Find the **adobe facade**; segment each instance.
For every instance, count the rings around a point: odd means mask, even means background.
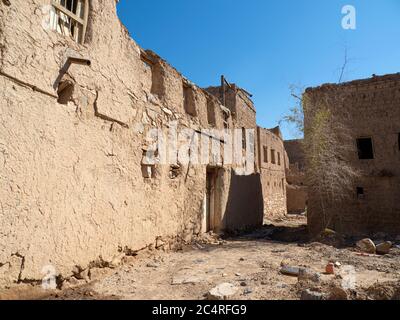
[[[179,241],[189,241],[202,232],[262,226],[264,213],[263,178],[259,169],[256,113],[250,94],[234,85],[224,93],[224,100],[192,83],[154,52],[140,48],[131,38],[116,15],[116,1],[79,1],[88,18],[69,30],[74,37],[65,35],[65,27],[49,28],[49,0],[13,0],[10,5],[0,2],[0,134],[0,217],[0,288],[14,282],[37,281],[43,278],[43,267],[54,266],[58,275],[68,279],[76,269],[84,270],[93,265],[108,265],[117,256],[152,247],[170,249]],[[189,136],[178,137],[177,150],[167,152],[168,163],[160,161],[165,150],[147,138],[154,127],[162,137],[170,137],[176,132],[189,131]],[[223,150],[231,142],[219,133],[240,128],[238,139],[243,141],[240,152],[245,160],[241,164],[227,158]],[[205,163],[195,161],[193,148],[183,148],[195,141],[206,141],[222,153]],[[281,150],[281,169],[285,166],[284,150]],[[180,161],[181,154],[188,156],[189,162]],[[278,184],[285,177],[280,174],[275,177]],[[155,156],[155,162],[148,162],[148,154]],[[244,158],[247,153],[254,153],[254,158]]]
[[[346,140],[340,141],[342,145],[349,146],[350,150],[344,160],[360,174],[354,179],[350,197],[334,203],[328,208],[335,212],[329,226],[323,225],[321,202],[317,193],[309,194],[308,217],[309,226],[312,233],[316,234],[326,227],[345,234],[357,236],[370,235],[380,232],[395,235],[400,234],[400,204],[399,200],[400,192],[400,73],[382,76],[374,76],[368,79],[354,81],[337,85],[327,84],[320,87],[307,89],[304,96],[305,105],[305,118],[306,132],[312,121],[311,116],[321,101],[328,101],[327,106],[338,122],[348,124],[347,129],[349,133]],[[328,103],[335,100],[337,103]],[[305,139],[310,138],[306,135]]]
[[[256,110],[252,101],[250,93],[234,84],[229,84],[223,77],[221,81],[221,86],[205,88],[207,91],[214,95],[230,109],[232,113],[233,123],[235,127],[240,129],[253,128],[256,133],[255,158],[255,169],[261,180],[264,215],[264,221],[269,221],[276,218],[281,218],[287,214],[286,176],[286,172],[289,167],[289,160],[284,145],[282,134],[279,127],[268,129],[262,128],[256,125]],[[243,203],[244,207],[249,204]]]
[[[286,195],[287,189],[286,172],[289,167],[289,162],[287,154],[284,147],[284,143],[282,137],[279,127],[272,129],[267,129],[259,127],[258,130],[258,150],[259,154],[258,158],[259,162],[258,166],[260,170],[262,183],[264,204],[264,218],[267,222],[276,218],[281,218],[287,214],[287,199]]]

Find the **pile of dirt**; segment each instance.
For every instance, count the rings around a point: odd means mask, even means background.
[[[377,283],[373,285],[366,290],[366,295],[368,300],[400,300],[400,282],[386,282],[382,283]]]

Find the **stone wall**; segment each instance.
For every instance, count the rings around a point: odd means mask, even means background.
[[[338,85],[324,85],[320,87],[306,90],[305,97],[307,105],[305,116],[306,132],[311,120],[311,113],[319,105],[318,101],[329,101],[335,95],[339,95],[340,99],[335,98],[334,100],[343,102],[327,105],[337,120],[343,119],[343,123],[350,123],[346,129],[350,132],[348,139],[340,142],[350,147],[351,151],[346,156],[346,162],[359,171],[360,175],[353,183],[353,189],[347,199],[333,203],[329,209],[336,213],[328,227],[340,232],[351,235],[369,235],[379,232],[383,232],[396,235],[400,233],[400,204],[399,200],[400,188],[400,148],[399,144],[400,122],[400,74],[382,76],[375,76],[369,79],[354,81]],[[318,195],[313,193],[309,195],[308,219],[311,232],[316,233],[326,227],[323,222],[322,211]],[[357,142],[361,138],[371,139],[373,156],[371,159],[360,159]]]
[[[89,18],[89,27],[84,44],[80,45],[68,38],[44,27],[47,1],[35,0],[13,0],[10,6],[0,5],[0,100],[0,180],[2,187],[0,191],[0,288],[12,282],[40,280],[43,276],[43,267],[50,265],[55,267],[58,274],[68,278],[76,268],[83,270],[95,262],[106,262],[125,252],[133,252],[154,245],[157,239],[163,239],[166,248],[181,239],[187,240],[204,231],[204,210],[207,165],[180,164],[176,166],[157,164],[149,168],[143,165],[143,154],[150,147],[145,135],[152,128],[169,129],[171,121],[176,121],[179,129],[224,128],[224,121],[233,128],[232,119],[218,100],[183,77],[180,73],[151,51],[144,51],[133,41],[117,17],[115,1],[92,0]],[[236,178],[230,165],[225,167],[222,161],[214,165],[219,168],[218,181],[219,199],[214,218],[214,230],[262,224],[262,208],[253,196],[260,193],[259,177],[248,177],[245,184]],[[67,64],[67,57],[89,58],[91,65]],[[192,110],[189,115],[184,102],[184,90],[188,90]],[[59,97],[60,86],[69,85],[68,97]],[[238,203],[254,203],[249,212],[243,212],[243,206],[234,205]],[[211,105],[215,113],[215,121],[210,123],[208,111]],[[233,199],[232,194],[241,195]]]

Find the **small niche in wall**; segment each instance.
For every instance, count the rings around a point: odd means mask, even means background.
[[[162,64],[158,61],[151,58],[146,52],[142,52],[141,55],[141,59],[144,65],[145,71],[146,69],[149,74],[150,72],[151,85],[150,92],[154,95],[159,97],[157,98],[162,98],[165,94],[165,88],[163,72],[163,68]]]
[[[207,115],[208,123],[210,126],[215,127],[216,125],[215,107],[215,106],[212,100],[211,99],[207,99]]]
[[[195,98],[195,94],[193,88],[185,84],[183,84],[183,92],[184,108],[186,113],[192,116],[197,116],[196,105]]]
[[[59,83],[57,94],[58,94],[58,98],[57,102],[60,104],[67,105],[68,103],[72,98],[74,91],[74,84],[72,81],[68,80],[64,80]]]
[[[357,194],[357,198],[361,200],[364,199],[365,199],[365,197],[364,188],[362,187],[358,187],[356,188]]]
[[[271,149],[271,162],[272,164],[276,164],[276,153],[274,149]]]
[[[269,147],[265,146],[263,148],[263,157],[264,163],[268,163],[268,148]]]

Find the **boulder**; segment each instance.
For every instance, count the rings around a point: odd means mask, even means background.
[[[323,293],[312,291],[309,289],[307,289],[303,291],[301,295],[301,300],[308,301],[314,301],[323,300],[325,296]]]
[[[330,289],[329,298],[327,299],[332,300],[341,301],[345,301],[349,300],[349,297],[346,291],[347,290],[345,290],[339,286],[334,286]]]
[[[321,275],[318,273],[306,268],[299,268],[298,276],[298,280],[301,281],[307,281],[309,280],[313,282],[320,282],[321,278]]]
[[[384,242],[376,246],[376,252],[381,255],[384,255],[389,254],[390,250],[391,249],[393,245],[392,242],[386,241],[388,242]]]
[[[281,268],[280,272],[285,275],[292,276],[298,276],[300,271],[300,269],[299,267],[295,267],[291,266],[283,265]]]
[[[233,285],[234,284],[227,283],[223,283],[214,288],[210,290],[207,296],[209,301],[210,300],[227,300],[231,298],[238,292],[238,288]]]
[[[357,242],[357,248],[361,250],[362,252],[371,254],[375,254],[376,252],[376,247],[374,243],[371,239],[367,238],[368,239],[364,239]]]

